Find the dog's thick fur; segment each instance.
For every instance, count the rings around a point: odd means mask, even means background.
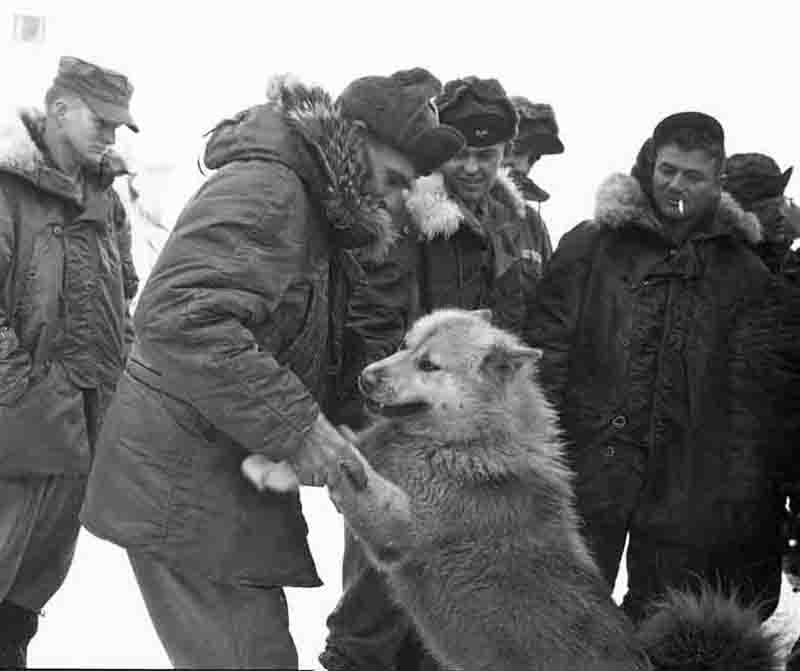
[[[692,664],[669,669],[777,669],[776,645],[745,612],[736,622],[690,621],[685,617],[699,601],[679,594],[639,636],[611,599],[579,532],[568,468],[564,466],[555,415],[534,378],[539,351],[524,347],[514,336],[492,327],[484,315],[457,310],[442,310],[419,319],[407,336],[404,349],[366,368],[362,375],[363,392],[385,418],[357,439],[368,474],[366,489],[353,486],[344,465],[329,481],[331,497],[375,564],[384,571],[398,601],[411,615],[427,645],[446,668],[468,671],[617,671],[652,669],[648,652],[670,650],[663,658],[671,664],[680,654]],[[729,647],[725,640],[711,652],[706,639],[722,635],[738,645],[735,667],[719,658],[719,649]],[[672,655],[674,639],[685,639],[687,627],[695,631],[695,647]],[[701,666],[715,654],[714,665]],[[728,611],[740,613],[734,603]]]

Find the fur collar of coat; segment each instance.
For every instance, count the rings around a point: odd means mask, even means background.
[[[44,131],[46,118],[43,112],[33,108],[22,108],[8,115],[4,122],[0,124],[0,172],[13,174],[29,182],[39,189],[81,205],[85,199],[81,181],[73,179],[62,172],[48,160],[44,143]],[[97,181],[101,188],[108,188],[116,176],[128,172],[125,162],[115,151],[109,150],[105,156],[106,160],[97,172],[90,173],[89,177]]]
[[[422,239],[431,240],[438,236],[446,239],[456,233],[463,222],[468,221],[462,205],[448,191],[441,172],[435,172],[428,176],[418,178],[406,198],[406,205],[416,229]],[[524,198],[506,169],[500,171],[497,181],[490,191],[490,196],[512,210],[519,219],[524,218],[526,205]]]
[[[593,225],[614,228],[635,226],[664,235],[664,226],[657,217],[637,178],[616,172],[606,179],[597,190]],[[723,231],[749,244],[755,244],[761,241],[763,236],[759,220],[753,213],[745,212],[729,193],[722,191],[716,215],[716,225]]]

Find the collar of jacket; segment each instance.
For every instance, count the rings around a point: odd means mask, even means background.
[[[0,124],[0,173],[7,173],[15,175],[29,182],[38,189],[67,200],[80,207],[85,207],[84,180],[71,178],[58,169],[48,157],[43,138],[45,122],[45,116],[41,111],[31,108],[21,108]],[[108,165],[112,169],[105,175],[83,173],[83,177],[99,188],[104,189],[108,187],[116,176],[128,172],[125,163],[119,155],[112,151]]]
[[[485,236],[485,232],[477,218],[454,196],[448,192],[443,176],[440,172],[435,172],[428,176],[418,178],[406,198],[406,205],[415,228],[422,239],[431,240],[437,236],[448,238],[456,232],[463,222],[481,236]],[[510,176],[508,170],[503,169],[498,175],[498,179],[487,197],[511,209],[518,218],[524,218],[526,205],[524,198]]]
[[[268,86],[267,98],[283,115],[286,121],[305,141],[315,159],[323,178],[309,181],[309,186],[314,192],[334,230],[364,232],[372,242],[365,247],[358,248],[359,258],[380,260],[384,258],[400,232],[389,212],[381,204],[380,199],[369,192],[368,185],[369,174],[360,157],[362,144],[354,124],[341,116],[340,110],[328,93],[319,86],[308,86],[288,74],[272,78]]]
[[[509,174],[515,184],[522,194],[525,200],[540,203],[545,202],[550,198],[550,194],[536,183],[528,176],[516,171],[511,171]]]
[[[656,215],[650,202],[637,179],[629,175],[614,173],[602,183],[597,192],[593,222],[595,226],[612,228],[635,227],[651,231],[666,237],[664,226]],[[712,226],[695,237],[713,237],[721,235],[729,235],[752,245],[761,241],[763,237],[762,227],[757,217],[752,213],[745,212],[728,192],[722,192]]]

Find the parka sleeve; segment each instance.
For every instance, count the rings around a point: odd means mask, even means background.
[[[310,206],[299,178],[283,165],[254,161],[223,167],[185,207],[140,298],[135,317],[137,341],[146,358],[165,379],[165,386],[195,407],[215,427],[249,451],[262,453],[273,459],[283,459],[296,452],[320,411],[316,401],[295,372],[277,361],[274,352],[263,350],[254,334],[254,328],[268,328],[289,286],[308,279],[309,235],[322,236],[311,228],[320,224],[310,212]],[[308,352],[308,356],[321,356],[320,352]]]
[[[551,258],[538,285],[532,302],[527,311],[522,335],[529,345],[542,349],[543,355],[540,364],[540,379],[552,401],[559,407],[562,401],[570,363],[570,354],[583,303],[583,297],[590,267],[590,253],[595,230],[591,222],[584,222],[562,237],[557,249]]]

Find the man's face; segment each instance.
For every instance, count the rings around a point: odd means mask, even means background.
[[[765,239],[770,243],[789,245],[797,235],[794,229],[794,223],[791,218],[793,203],[782,195],[776,197],[763,199],[753,204],[752,211],[758,218],[763,230]]]
[[[531,153],[521,153],[513,152],[504,157],[503,164],[513,171],[526,175],[528,174],[533,166],[540,157],[542,155]]]
[[[658,150],[655,162],[653,178],[653,195],[656,206],[660,215],[667,220],[682,221],[694,220],[709,210],[718,199],[721,192],[719,162],[706,151],[702,149],[685,151],[676,145],[666,145]]]
[[[62,137],[67,145],[71,148],[76,162],[82,166],[99,166],[106,151],[115,144],[117,124],[106,121],[97,116],[84,102],[76,98],[57,102],[57,116]]]
[[[490,190],[497,179],[504,155],[505,143],[500,143],[484,147],[474,147],[466,146],[440,168],[450,189],[467,204],[473,204],[479,202]]]
[[[393,215],[398,215],[405,212],[405,192],[410,190],[417,174],[410,160],[402,153],[387,145],[368,139],[365,143],[365,150],[370,172],[370,190],[372,194],[381,198],[386,209]]]

